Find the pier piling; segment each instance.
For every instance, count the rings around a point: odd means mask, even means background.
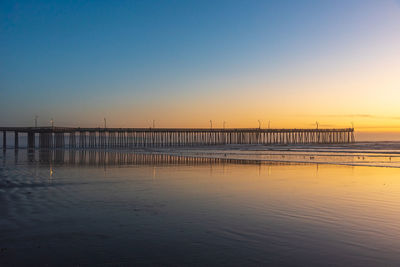
[[[14,138],[15,136],[14,141],[15,141],[14,144],[14,148],[17,149],[18,149],[19,145],[19,135],[17,131],[14,132]]]
[[[186,146],[221,145],[239,144],[262,145],[278,144],[282,145],[315,144],[330,144],[351,143],[355,142],[354,128],[334,129],[261,129],[257,128],[237,129],[191,129],[157,128],[89,128],[45,127],[0,127],[0,131],[3,131],[3,148],[6,149],[6,132],[14,132],[15,138],[15,148],[19,148],[19,133],[27,133],[28,142],[27,143],[29,148],[35,148],[35,134],[39,134],[39,148],[44,148],[48,149],[57,148],[64,148],[66,145],[65,139],[68,138],[68,146],[71,148],[78,148],[82,149],[89,148],[93,149],[102,148],[142,148],[163,147]]]
[[[6,148],[6,131],[3,131],[3,150],[7,149]]]
[[[28,132],[28,148],[31,149],[35,148],[35,133],[33,132]]]

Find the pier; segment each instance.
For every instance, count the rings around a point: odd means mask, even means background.
[[[351,143],[355,142],[354,128],[324,129],[272,129],[250,128],[223,129],[187,128],[87,128],[65,127],[0,127],[0,130],[3,134],[3,149],[7,149],[7,132],[14,132],[14,149],[19,148],[19,138],[26,135],[28,148],[54,149],[61,148],[91,148],[95,149],[100,148],[140,148],[163,147],[194,146],[224,145],[233,144],[261,144],[265,145],[274,144],[330,144]]]

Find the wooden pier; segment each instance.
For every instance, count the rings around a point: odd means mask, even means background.
[[[165,147],[190,146],[201,146],[235,144],[330,144],[351,143],[355,142],[354,132],[354,128],[328,129],[271,129],[249,128],[226,129],[168,128],[83,128],[61,127],[0,127],[0,132],[3,132],[3,149],[6,149],[7,139],[7,132],[14,132],[14,147],[16,150],[19,146],[19,140],[22,134],[27,135],[27,148],[44,148],[48,149],[65,148],[128,148],[132,149],[137,148]],[[38,144],[36,144],[37,138],[38,135]]]

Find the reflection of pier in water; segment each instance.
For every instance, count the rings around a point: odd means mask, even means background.
[[[112,166],[135,165],[186,165],[190,166],[216,164],[254,164],[277,165],[290,165],[295,163],[283,162],[271,162],[259,160],[247,160],[239,159],[217,158],[174,155],[163,154],[126,152],[116,151],[81,150],[67,150],[62,149],[58,150],[47,150],[31,151],[27,150],[28,161],[32,163],[69,165],[74,166]],[[18,152],[15,152],[15,157],[18,158]]]

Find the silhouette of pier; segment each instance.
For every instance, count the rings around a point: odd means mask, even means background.
[[[14,132],[14,148],[18,148],[20,136],[23,134],[27,137],[27,144],[28,148],[45,148],[49,149],[58,148],[134,148],[168,147],[189,146],[201,146],[235,144],[329,144],[351,143],[355,142],[354,132],[354,128],[326,129],[272,129],[250,128],[223,129],[187,128],[84,128],[62,127],[0,127],[0,131],[3,132],[3,149],[6,149],[7,139],[7,132]],[[37,138],[38,136],[38,144],[36,144]]]

